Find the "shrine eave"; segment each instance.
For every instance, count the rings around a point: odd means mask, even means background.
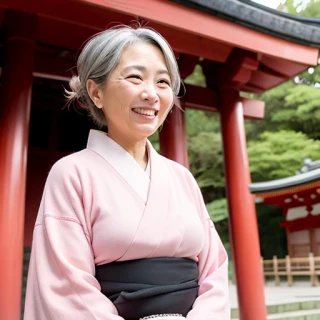
[[[314,19],[299,17],[268,8],[248,0],[237,1],[233,0],[173,0],[173,1],[193,8],[238,24],[282,39],[308,46],[319,48],[320,46],[320,19]]]
[[[308,172],[285,178],[264,182],[253,183],[249,185],[249,189],[251,193],[256,194],[266,193],[276,191],[287,189],[293,189],[293,192],[296,187],[307,185],[310,184],[312,185],[317,182],[320,182],[320,168]]]
[[[320,43],[320,28],[314,24],[296,21],[292,18],[283,17],[235,0],[211,1],[200,1],[126,0],[119,1],[109,0],[34,0],[30,2],[23,0],[2,0],[0,4],[0,68],[4,65],[3,52],[5,40],[4,25],[13,30],[18,23],[9,19],[8,11],[16,11],[37,16],[37,35],[35,51],[35,72],[33,76],[64,81],[74,73],[76,56],[85,41],[94,34],[118,23],[129,24],[133,21],[138,21],[160,32],[171,45],[178,58],[179,68],[183,76],[188,76],[190,70],[200,59],[207,64],[207,71],[212,74],[211,89],[231,84],[235,85],[240,91],[256,93],[262,93],[290,79],[318,63]],[[277,25],[283,25],[283,30],[290,29],[293,33],[288,39],[279,33],[272,33],[273,21],[277,21]],[[268,17],[270,26],[268,32],[252,24],[244,24],[245,19],[252,16],[252,21],[263,23]],[[256,110],[256,106],[250,105],[250,118],[261,118],[263,109]],[[204,10],[205,6],[218,6],[222,6],[214,11]],[[211,111],[214,106],[212,100],[209,106],[200,103],[200,107],[204,109],[208,107]],[[194,105],[194,98],[188,106],[199,108],[199,102]],[[222,18],[222,10],[230,10],[226,13]],[[237,16],[232,18],[232,12]],[[197,8],[192,7],[197,3]]]

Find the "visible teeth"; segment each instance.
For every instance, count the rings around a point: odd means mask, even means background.
[[[141,114],[150,116],[154,116],[156,112],[157,111],[151,110],[142,109],[138,108],[133,109],[134,112]]]

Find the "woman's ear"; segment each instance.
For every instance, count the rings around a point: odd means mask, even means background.
[[[101,109],[103,108],[103,104],[101,91],[96,83],[91,79],[88,79],[86,85],[87,91],[92,101],[95,105],[97,108]]]

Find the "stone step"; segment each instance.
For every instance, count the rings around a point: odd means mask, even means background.
[[[315,311],[320,312],[320,299],[315,299],[311,300],[308,300],[296,302],[277,304],[279,305],[268,305],[267,308],[267,312],[269,316],[289,313],[303,311]],[[238,313],[238,309],[232,309],[231,311],[231,315],[232,319],[236,319],[239,317]],[[319,318],[311,318],[312,320],[315,319],[320,320],[320,316]],[[301,320],[304,319],[305,318],[301,318]]]
[[[288,312],[292,312],[301,310],[320,309],[320,299],[312,299],[314,300],[296,301],[297,302],[284,303],[276,305],[268,305],[267,308],[267,312],[268,314],[272,314]],[[239,317],[238,316],[238,309],[233,308],[235,309],[232,309],[232,316],[235,318]]]
[[[267,319],[270,320],[319,320],[320,318],[320,309],[316,309],[318,310],[303,310],[292,312],[287,312],[280,314],[278,314],[268,315]]]
[[[318,310],[303,310],[292,312],[279,313],[277,314],[268,315],[267,320],[319,320],[320,318],[320,309],[316,309]],[[240,320],[238,319],[232,318],[232,320]]]

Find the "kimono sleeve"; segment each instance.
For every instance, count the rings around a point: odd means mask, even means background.
[[[47,180],[34,231],[32,248],[28,275],[24,320],[67,320],[71,319],[84,320],[123,320],[117,313],[116,309],[112,302],[100,292],[100,286],[94,275],[95,271],[94,257],[88,233],[85,224],[81,187],[78,177],[68,165],[58,163],[52,169]]]
[[[200,214],[202,220],[205,233],[205,243],[203,248],[198,257],[199,261],[198,263],[200,276],[199,281],[199,294],[194,304],[192,309],[188,314],[186,318],[188,320],[230,320],[229,292],[228,271],[228,257],[224,247],[218,234],[209,216],[202,197],[200,190],[197,185],[197,190],[199,202]]]

